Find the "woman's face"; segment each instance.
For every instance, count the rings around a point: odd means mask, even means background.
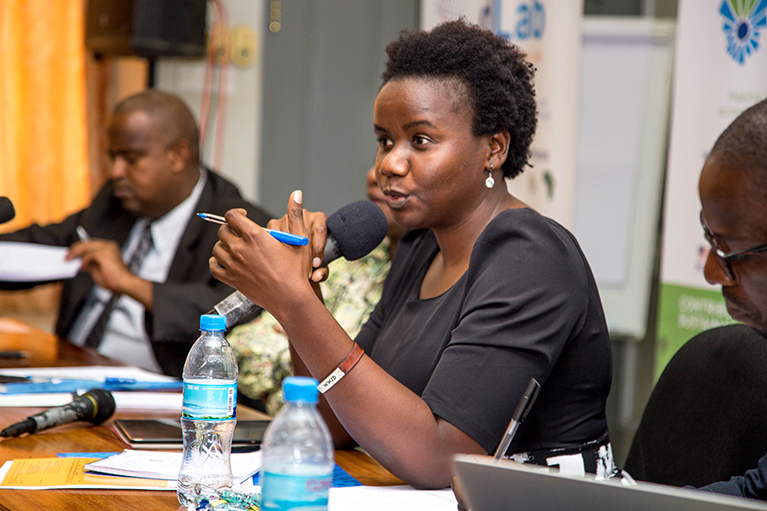
[[[375,169],[378,182],[396,222],[405,228],[449,228],[463,222],[478,206],[487,191],[484,186],[485,168],[490,152],[490,137],[475,137],[472,132],[473,111],[469,104],[465,86],[457,80],[437,80],[425,78],[407,78],[387,82],[378,93],[374,109],[374,125],[378,143]]]
[[[399,240],[406,230],[401,227],[394,221],[391,210],[386,203],[386,199],[377,182],[375,166],[370,168],[366,174],[366,192],[367,198],[375,203],[383,212],[386,218],[388,226],[387,235],[394,241]]]

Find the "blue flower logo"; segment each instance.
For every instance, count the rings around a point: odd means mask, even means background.
[[[723,0],[720,9],[720,13],[724,18],[723,30],[727,40],[727,51],[733,59],[741,65],[745,65],[745,60],[758,50],[760,30],[767,25],[767,0],[728,0]]]

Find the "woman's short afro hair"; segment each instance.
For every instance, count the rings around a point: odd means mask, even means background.
[[[383,83],[402,78],[456,78],[467,86],[469,99],[473,104],[474,117],[472,129],[475,136],[491,135],[506,127],[510,134],[510,145],[507,158],[502,167],[504,177],[513,178],[523,171],[528,162],[531,142],[536,129],[537,115],[533,82],[534,69],[525,59],[525,54],[515,45],[488,30],[484,30],[461,20],[440,24],[430,31],[403,31],[398,39],[387,46],[388,61],[382,77]]]

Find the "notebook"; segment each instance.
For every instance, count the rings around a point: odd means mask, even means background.
[[[641,482],[635,486],[625,486],[618,481],[597,481],[592,478],[583,478],[561,475],[540,467],[534,468],[511,461],[502,461],[496,466],[492,457],[486,456],[458,455],[453,459],[453,470],[464,498],[471,511],[489,511],[513,509],[517,511],[561,510],[576,511],[618,510],[623,511],[684,511],[767,510],[767,504],[755,501],[703,492]]]

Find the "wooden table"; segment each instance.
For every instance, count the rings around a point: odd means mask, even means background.
[[[141,510],[181,510],[174,491],[101,490],[0,490],[0,510],[26,511],[61,510],[95,511],[116,510],[134,511]],[[118,410],[111,419],[98,426],[80,422],[58,427],[23,437],[0,440],[0,464],[11,459],[52,457],[61,452],[101,452],[120,451],[125,447],[110,429],[113,421],[118,418],[178,418],[178,412]],[[75,346],[52,335],[20,323],[0,318],[0,350],[26,350],[32,354],[31,358],[18,360],[0,359],[0,368],[105,365],[123,365],[93,351]],[[336,451],[336,463],[365,485],[390,485],[402,483],[366,454],[358,451]],[[0,429],[44,410],[40,408],[0,408]],[[264,419],[264,414],[243,406],[238,406],[238,419]],[[26,331],[10,332],[15,326]]]

